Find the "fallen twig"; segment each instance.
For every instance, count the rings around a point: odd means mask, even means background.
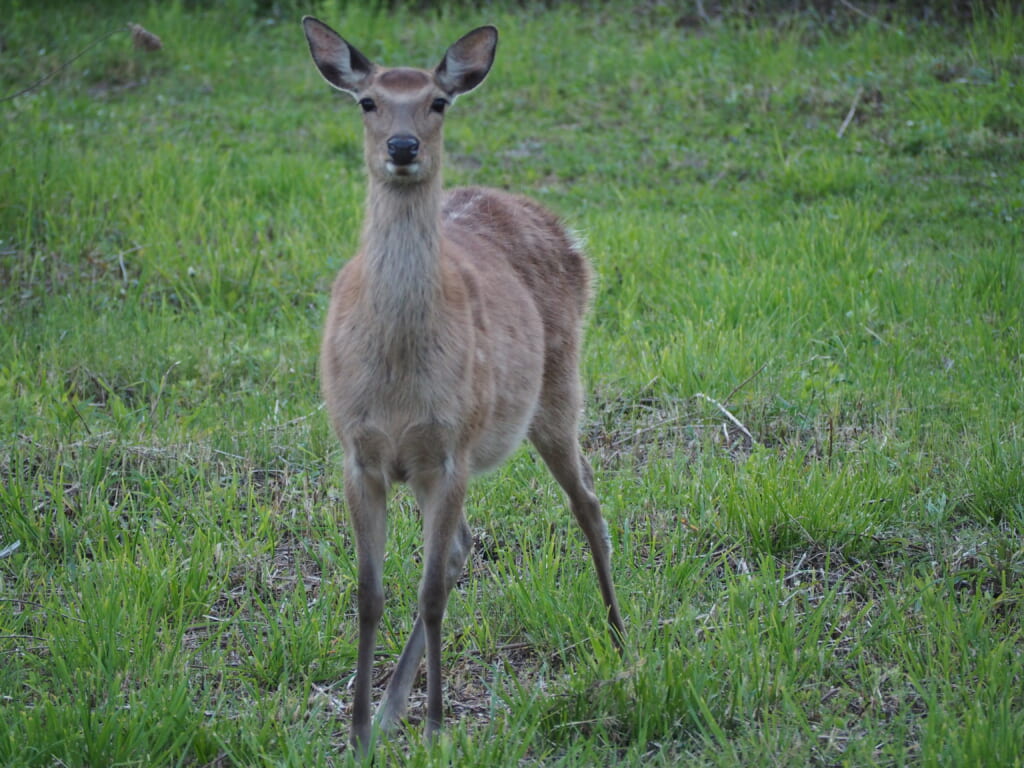
[[[175,367],[179,366],[181,361],[174,361],[167,369],[164,373],[159,384],[158,391],[150,410],[150,420],[154,419],[159,403],[161,399],[169,376]]]
[[[847,0],[839,0],[840,4],[856,14],[876,23],[885,28],[889,29],[893,28],[892,25],[887,23],[863,10]]]
[[[21,544],[21,540],[16,540],[1,550],[0,551],[0,560],[11,556],[20,548]]]
[[[703,399],[712,404],[738,429],[754,444],[758,442],[744,424],[737,419],[720,401],[703,393],[697,393],[695,397]]]
[[[130,35],[134,46],[140,50],[153,51],[161,49],[162,45],[160,38],[139,25],[129,21],[126,25],[118,26],[94,41],[70,58],[64,61],[56,68],[35,81],[28,86],[10,95],[0,98],[0,103],[12,100],[36,90],[91,50],[116,34],[127,31]]]
[[[854,116],[860,99],[863,93],[863,87],[858,87],[848,112],[837,132],[837,138],[842,138],[846,131]]]
[[[729,393],[722,401],[723,404],[729,403],[733,396],[763,372],[768,365],[769,361],[765,361],[756,371],[741,382],[732,390]]]
[[[691,414],[679,414],[661,420],[651,425],[636,430],[613,440],[610,445],[613,448],[618,448],[633,442],[641,436],[647,433],[659,430],[670,425],[677,424],[687,418]],[[699,429],[709,426],[702,424],[687,424],[692,428]]]

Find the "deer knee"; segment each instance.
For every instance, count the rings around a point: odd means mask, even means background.
[[[447,591],[444,584],[434,580],[424,579],[420,589],[419,598],[419,606],[420,614],[425,624],[430,625],[442,622],[445,611],[447,600]]]
[[[468,555],[472,549],[473,543],[472,533],[467,525],[463,522],[456,535],[451,542],[446,565],[446,592],[450,589],[461,575]]]
[[[358,587],[358,608],[360,621],[366,624],[376,625],[382,615],[385,597],[383,587],[378,579],[366,580],[361,578]]]

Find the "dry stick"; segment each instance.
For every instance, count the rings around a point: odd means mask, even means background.
[[[891,29],[893,26],[859,8],[847,0],[839,0],[840,4],[856,14],[875,22],[883,27]]]
[[[126,255],[142,250],[142,245],[136,245],[135,247],[119,252],[116,256],[120,270],[123,284],[127,285],[129,281],[126,264],[124,258]]]
[[[641,435],[680,421],[685,418],[688,414],[681,414],[664,419],[652,425],[638,430],[615,440],[611,444],[611,448],[617,448],[634,440]],[[718,407],[724,409],[724,404],[728,403],[733,396],[763,372],[771,361],[765,361],[755,372],[742,381],[719,403],[703,395],[697,395],[715,402]],[[737,420],[735,421],[750,439],[754,440]],[[700,428],[708,425],[692,424],[691,427]],[[647,385],[653,384],[653,380]]]
[[[267,426],[261,427],[261,431],[273,431],[285,429],[303,423],[321,411],[326,407],[326,403],[322,403],[308,414],[296,417],[287,421]]]
[[[127,29],[123,26],[119,26],[93,42],[69,59],[60,64],[57,68],[40,78],[25,88],[11,95],[0,99],[0,102],[9,101],[26,94],[36,89],[68,67],[72,63],[89,51],[114,35]]]
[[[741,382],[721,401],[724,405],[729,402],[733,396],[764,371],[768,365],[770,361],[765,361],[756,371]]]
[[[711,20],[706,11],[704,7],[703,0],[696,0],[696,6],[697,14],[703,24],[710,24]]]
[[[158,391],[150,410],[150,421],[154,419],[158,406],[163,394],[168,377],[174,368],[180,365],[180,361],[176,361],[170,365],[163,375],[158,388]]]
[[[21,540],[14,540],[11,544],[0,550],[0,559],[4,559],[11,556],[21,547]]]
[[[83,55],[118,33],[126,31],[130,33],[134,46],[139,49],[152,51],[161,49],[162,45],[159,37],[151,33],[140,25],[130,22],[112,30],[94,41],[69,59],[61,63],[58,67],[19,91],[6,97],[0,98],[0,103],[12,100],[35,90],[64,70]]]
[[[73,400],[68,399],[68,402],[78,419],[80,420],[84,427],[88,436],[92,437],[92,433],[91,429],[76,405]]]
[[[704,399],[712,404],[736,427],[754,444],[757,444],[758,442],[744,425],[718,400],[703,393],[697,393],[695,397]]]
[[[345,712],[345,705],[343,701],[337,697],[328,689],[320,685],[314,683],[311,687],[315,693],[325,698],[336,712]]]
[[[690,414],[681,414],[663,419],[649,426],[637,430],[614,440],[611,444],[611,448],[617,448],[621,446],[634,441],[640,436],[650,432],[658,430],[672,424],[677,423],[688,417]],[[708,425],[701,424],[692,424],[688,426],[700,429]]]
[[[858,87],[849,110],[837,132],[837,138],[841,139],[846,131],[854,116],[860,99],[863,93],[863,87]]]

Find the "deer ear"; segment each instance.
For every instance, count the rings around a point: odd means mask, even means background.
[[[498,30],[493,26],[484,26],[473,30],[462,37],[451,46],[435,70],[435,76],[441,88],[453,97],[476,88],[486,77],[494,61],[498,38]]]
[[[337,33],[327,25],[312,16],[305,16],[302,21],[305,34],[313,60],[325,80],[335,88],[355,95],[360,91],[375,70],[375,65],[364,55],[348,43]]]

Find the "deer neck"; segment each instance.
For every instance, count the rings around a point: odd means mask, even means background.
[[[367,299],[371,302],[372,316],[379,318],[386,343],[395,353],[407,355],[416,351],[417,342],[435,323],[442,293],[440,216],[441,200],[441,182],[439,176],[419,184],[390,184],[371,179],[368,194],[367,216],[362,237],[362,250],[366,261]]]

